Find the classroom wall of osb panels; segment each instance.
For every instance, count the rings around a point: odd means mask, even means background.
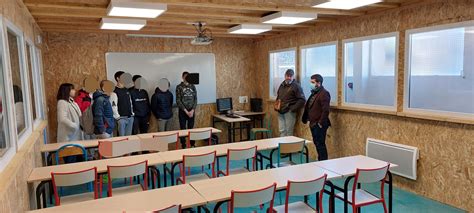
[[[45,83],[47,94],[47,105],[49,109],[49,119],[50,142],[56,142],[57,123],[56,100],[56,94],[60,84],[68,82],[75,84],[78,89],[86,76],[92,76],[97,79],[102,80],[106,78],[106,67],[105,54],[109,52],[172,53],[214,53],[216,62],[217,92],[217,98],[230,97],[237,101],[239,95],[253,96],[252,82],[247,78],[254,68],[253,51],[253,41],[244,39],[234,39],[218,38],[211,46],[192,46],[189,39],[159,38],[134,38],[123,35],[111,34],[65,33],[47,33],[45,37],[44,61]],[[205,127],[212,126],[211,113],[216,113],[215,104],[198,105],[196,112],[196,120],[195,127]],[[172,125],[172,129],[179,129],[177,109],[175,107]],[[156,132],[157,128],[156,121],[152,115],[150,130]],[[240,109],[245,108],[249,109],[248,104],[244,106],[234,101],[234,108]],[[226,130],[220,136],[221,140],[226,141]],[[217,126],[221,129],[225,129],[225,126]],[[129,71],[133,76],[133,69]]]
[[[439,201],[468,210],[474,210],[474,202],[472,198],[474,167],[472,160],[474,139],[474,125],[402,117],[394,115],[338,109],[333,108],[331,117],[333,126],[329,129],[327,140],[330,158],[360,154],[365,154],[365,144],[368,137],[419,147],[420,153],[420,158],[418,162],[418,179],[414,181],[395,176],[396,185],[402,188]],[[398,81],[398,111],[402,110],[403,103],[405,30],[471,20],[474,18],[474,0],[432,0],[421,3],[358,18],[353,18],[337,22],[320,25],[310,29],[297,31],[290,34],[257,42],[256,49],[256,60],[261,62],[257,68],[256,75],[258,79],[267,79],[269,75],[268,55],[270,51],[326,42],[339,41],[338,64],[342,62],[342,44],[341,40],[359,37],[400,31],[399,42]],[[311,135],[307,126],[297,121],[296,134],[307,139],[311,139]],[[258,94],[268,101],[269,81],[262,81],[257,87]],[[342,79],[342,69],[339,65],[339,91],[341,91]],[[273,120],[274,131],[277,131],[277,119]],[[266,108],[271,110],[273,102],[269,101]],[[342,98],[342,92],[338,92],[339,103]]]

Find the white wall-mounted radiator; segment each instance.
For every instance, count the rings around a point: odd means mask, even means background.
[[[409,146],[390,142],[369,138],[367,138],[366,149],[366,155],[373,158],[389,162],[399,166],[389,170],[393,173],[410,179],[416,180],[417,176],[417,161],[419,157],[419,152],[417,147]]]

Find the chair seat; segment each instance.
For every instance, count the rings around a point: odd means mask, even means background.
[[[290,203],[288,206],[288,212],[301,213],[316,213],[317,211],[305,203],[301,201],[297,201],[299,202]],[[274,212],[280,212],[284,213],[285,211],[285,205],[280,205],[273,208]]]
[[[295,165],[297,164],[291,161],[286,161],[284,162],[280,162],[279,166],[278,163],[274,163],[273,166],[274,167],[276,168],[281,167],[285,167]]]
[[[211,176],[210,178],[207,174],[203,173],[200,173],[202,174],[198,174],[187,176],[186,177],[186,182],[188,183],[196,181],[203,180],[211,179]],[[182,182],[184,182],[182,178],[182,177],[177,178]]]
[[[358,205],[369,203],[382,200],[377,197],[362,189],[358,189],[354,192],[356,192],[355,200],[356,198],[355,204]],[[352,191],[348,191],[348,201],[349,203],[353,203],[352,200]],[[344,194],[342,191],[341,193],[337,193],[336,196],[342,199],[344,199]]]
[[[258,132],[269,132],[270,130],[266,128],[253,128],[252,127],[251,132],[255,132],[253,133]]]
[[[141,185],[142,184],[137,184],[130,186],[126,186],[114,188],[112,190],[112,196],[114,196],[126,194],[131,193],[144,191]]]
[[[247,168],[241,167],[243,168],[238,168],[232,169],[229,171],[230,175],[241,174],[250,172]]]
[[[61,196],[60,199],[60,205],[64,205],[81,202],[85,201],[94,200],[94,192],[90,192],[88,193],[84,193],[72,195],[65,196]]]

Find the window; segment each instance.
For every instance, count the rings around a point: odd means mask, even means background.
[[[36,98],[37,98],[36,102],[38,103],[37,108],[37,115],[39,118],[44,120],[45,118],[44,105],[45,107],[44,98],[44,79],[42,67],[42,57],[41,50],[36,47],[34,47],[34,59],[35,65],[34,67],[36,68],[34,82],[36,90]]]
[[[398,33],[386,34],[368,37],[352,39],[343,41],[344,49],[343,59],[344,81],[343,89],[344,99],[343,104],[366,108],[383,108],[387,110],[396,111],[396,89],[397,77],[396,79],[397,59]]]
[[[37,100],[36,102],[35,94],[37,90],[34,86],[33,82],[36,77],[34,71],[35,69],[34,64],[35,66],[34,57],[34,51],[33,47],[30,42],[26,42],[26,59],[28,71],[29,80],[30,96],[31,103],[32,109],[32,117],[34,122],[37,118],[37,111],[36,106]]]
[[[16,122],[16,132],[18,136],[18,144],[22,144],[28,136],[28,132],[31,132],[30,118],[29,116],[30,110],[28,106],[29,102],[28,87],[25,57],[24,54],[24,46],[22,32],[18,29],[12,24],[6,22],[8,27],[7,28],[7,38],[11,76],[12,74],[12,83],[15,118]]]
[[[290,49],[271,52],[270,55],[270,98],[274,99],[276,98],[278,89],[280,85],[284,80],[284,76],[287,69],[293,69],[295,72],[295,78],[296,76],[296,69],[295,71],[296,63],[296,48]]]
[[[418,29],[407,31],[406,67],[405,110],[434,111],[443,114],[474,114],[474,21]]]
[[[11,147],[9,137],[9,130],[8,115],[7,110],[9,110],[9,108],[5,106],[7,105],[4,74],[5,74],[4,64],[3,49],[4,49],[3,45],[2,36],[3,35],[1,21],[0,19],[0,157],[3,157],[10,147]],[[1,15],[0,18],[1,20]]]
[[[311,76],[315,74],[319,74],[323,76],[324,79],[323,84],[324,88],[329,91],[331,95],[331,102],[333,105],[337,105],[337,42],[332,42],[323,44],[302,47],[301,51],[301,55],[302,81],[302,86],[303,90],[306,95],[306,98],[308,98],[311,90],[309,84]]]

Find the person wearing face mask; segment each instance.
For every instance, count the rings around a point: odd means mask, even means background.
[[[73,85],[69,83],[61,84],[57,94],[57,119],[58,123],[57,134],[57,142],[67,142],[74,141],[83,140],[81,128],[80,123],[80,118],[82,115],[81,111],[78,105],[74,100],[74,98],[76,95],[76,91]]]
[[[331,99],[330,94],[322,85],[323,81],[323,77],[319,74],[311,75],[310,85],[311,83],[311,94],[305,106],[302,121],[305,125],[309,120],[309,125],[316,148],[318,155],[318,161],[327,160],[328,158],[327,150],[325,142],[327,130],[331,125],[329,118],[330,108],[330,101]]]
[[[288,136],[292,136],[294,131],[294,127],[296,120],[296,113],[303,107],[305,102],[305,98],[304,94],[300,85],[294,78],[294,72],[292,69],[288,69],[285,73],[285,80],[281,84],[279,88],[277,93],[277,97],[274,108],[279,114],[278,119],[279,123],[279,127],[280,137]]]

